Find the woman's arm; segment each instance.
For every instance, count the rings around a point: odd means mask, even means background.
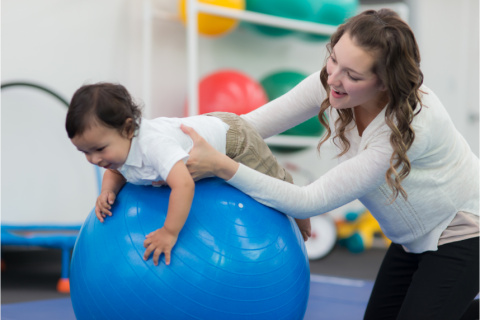
[[[241,116],[254,127],[263,139],[273,136],[309,119],[319,113],[320,106],[327,95],[320,81],[320,71],[318,71],[308,77],[290,91],[282,96],[251,112]]]
[[[356,156],[336,166],[310,185],[304,187],[300,187],[265,175],[238,163],[217,151],[212,147],[191,128],[182,126],[182,130],[191,136],[194,143],[187,166],[195,180],[204,176],[215,175],[226,180],[230,184],[260,202],[295,218],[303,219],[324,213],[357,199],[370,192],[385,182],[385,174],[390,165],[390,159],[392,151],[389,141],[389,133],[386,132],[376,137],[376,141],[371,141],[367,149],[363,151]]]
[[[295,218],[303,219],[325,213],[359,198],[372,191],[385,182],[385,173],[389,166],[390,152],[386,153],[370,148],[355,157],[339,164],[308,186],[301,187],[286,183],[262,174],[243,165],[239,165],[238,170],[228,183],[244,192],[259,202],[276,209]]]

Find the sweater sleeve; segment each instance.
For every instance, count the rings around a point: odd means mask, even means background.
[[[320,81],[320,71],[317,71],[305,79],[289,92],[259,108],[245,115],[241,116],[254,127],[263,139],[273,136],[309,119],[319,113],[321,104],[326,97],[326,93]]]
[[[235,175],[227,182],[261,203],[296,218],[307,218],[327,212],[361,197],[378,187],[385,182],[385,174],[388,168],[392,150],[388,138],[388,131],[377,137],[367,148],[356,156],[336,166],[310,185],[301,187],[267,176],[241,164]]]

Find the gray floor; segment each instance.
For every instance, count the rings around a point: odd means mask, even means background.
[[[61,255],[60,250],[48,249],[42,249],[2,247],[2,258],[7,266],[1,275],[1,304],[69,297],[69,294],[61,294],[56,291],[56,284],[60,276],[61,268]],[[341,247],[336,247],[329,255],[322,259],[310,262],[311,273],[318,274],[369,280],[374,280],[386,250],[373,248],[360,254],[353,254]]]

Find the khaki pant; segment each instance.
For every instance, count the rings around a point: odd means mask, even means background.
[[[226,139],[226,153],[228,157],[253,169],[269,176],[292,183],[293,183],[293,178],[278,162],[265,142],[255,129],[246,121],[237,115],[232,113],[220,112],[213,112],[205,115],[217,117],[230,126]]]

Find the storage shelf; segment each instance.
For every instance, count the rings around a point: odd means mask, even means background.
[[[264,140],[270,146],[293,147],[316,147],[320,141],[321,137],[294,136],[282,135],[275,135]]]
[[[295,19],[286,18],[264,14],[250,11],[227,8],[220,6],[196,2],[198,11],[224,17],[232,18],[253,23],[293,30],[325,35],[332,35],[336,30],[338,26],[334,26]]]
[[[187,88],[189,103],[188,114],[192,116],[198,114],[199,93],[198,88],[199,79],[198,72],[198,56],[199,52],[198,43],[199,36],[197,27],[198,19],[198,13],[205,13],[268,26],[322,35],[332,35],[338,27],[324,24],[280,17],[244,10],[233,9],[215,5],[202,3],[197,0],[187,0],[187,11],[187,65],[188,73]],[[172,20],[176,19],[176,13],[154,12],[152,5],[152,0],[143,0],[144,5],[143,10],[143,81],[145,109],[146,117],[150,117],[151,109],[151,60],[153,16],[162,17]],[[270,146],[294,147],[316,147],[322,137],[305,137],[279,135],[265,139]],[[408,22],[408,8],[406,4],[399,2],[386,5],[379,4],[375,5],[360,5],[359,12],[368,9],[379,9],[383,7],[388,7],[399,13],[404,20]]]

